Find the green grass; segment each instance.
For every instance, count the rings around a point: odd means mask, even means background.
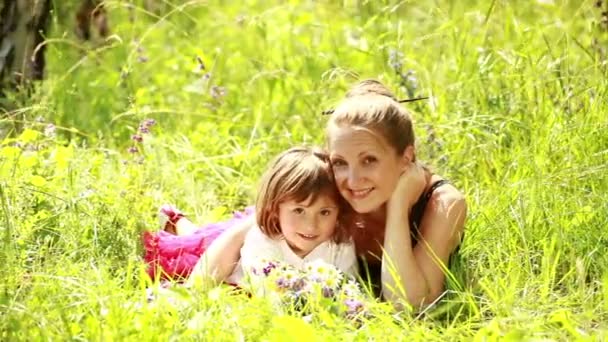
[[[108,1],[111,38],[82,43],[73,36],[72,9],[59,3],[47,49],[47,76],[27,101],[15,94],[21,108],[0,121],[5,133],[16,123],[26,130],[7,134],[0,148],[0,340],[172,340],[177,338],[215,340],[370,340],[602,340],[608,338],[608,122],[606,115],[608,99],[608,28],[601,26],[596,1],[343,1],[249,1],[245,4],[214,1],[160,1],[156,11],[146,11],[142,2]],[[385,304],[373,305],[371,318],[358,326],[318,309],[311,322],[261,300],[230,294],[224,288],[184,297],[177,303],[145,303],[146,280],[141,266],[141,232],[158,228],[154,216],[158,204],[173,201],[197,222],[219,220],[253,201],[258,178],[271,156],[292,145],[324,143],[324,110],[332,107],[356,78],[378,77],[403,97],[429,95],[432,100],[407,105],[415,116],[419,157],[465,192],[470,207],[465,239],[452,268],[454,278],[444,301],[422,313],[392,313]],[[126,151],[140,122],[149,117],[158,121],[134,155]],[[399,86],[401,79],[388,61],[399,50],[403,73],[414,70],[417,85]],[[210,94],[213,86],[225,87],[226,95],[216,99]],[[47,123],[57,125],[56,137],[43,135]],[[197,56],[202,59],[206,70],[198,70]]]

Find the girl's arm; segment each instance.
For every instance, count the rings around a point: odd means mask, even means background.
[[[240,250],[243,245],[246,234],[255,224],[255,217],[251,217],[219,235],[207,249],[203,254],[195,266],[189,278],[187,283],[191,285],[201,280],[210,280],[214,283],[220,283],[229,276],[233,271],[240,258]]]
[[[265,262],[276,261],[283,262],[284,257],[279,246],[280,238],[272,239],[264,234],[257,225],[250,229],[245,239],[245,242],[241,251],[241,263],[244,275],[251,275],[253,267],[259,267],[261,261],[267,261]]]
[[[402,176],[388,205],[382,269],[382,289],[386,300],[398,305],[404,298],[412,305],[416,307],[432,302],[440,296],[444,289],[445,274],[450,255],[459,243],[463,231],[467,208],[464,196],[451,186],[439,187],[433,194],[427,205],[420,227],[420,240],[414,249],[411,245],[409,218],[411,208],[422,192],[426,183],[423,169],[413,164]]]

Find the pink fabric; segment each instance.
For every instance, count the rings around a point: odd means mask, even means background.
[[[148,275],[153,279],[162,279],[179,280],[188,276],[192,271],[200,257],[216,238],[229,228],[249,217],[255,213],[254,207],[248,207],[242,212],[235,212],[232,219],[226,221],[204,225],[191,234],[178,236],[164,231],[152,232],[144,232],[143,237],[144,251],[144,260],[148,266],[147,271]]]

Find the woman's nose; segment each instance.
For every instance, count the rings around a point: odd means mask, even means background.
[[[360,173],[357,169],[353,168],[350,168],[348,174],[348,185],[352,187],[357,185],[360,180]]]

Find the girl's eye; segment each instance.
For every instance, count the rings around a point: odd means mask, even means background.
[[[325,209],[321,210],[320,214],[323,216],[328,216],[332,214],[332,211],[329,209]]]
[[[291,211],[294,213],[299,215],[303,213],[305,211],[303,210],[305,209],[301,208],[297,207],[299,208],[295,208]]]

